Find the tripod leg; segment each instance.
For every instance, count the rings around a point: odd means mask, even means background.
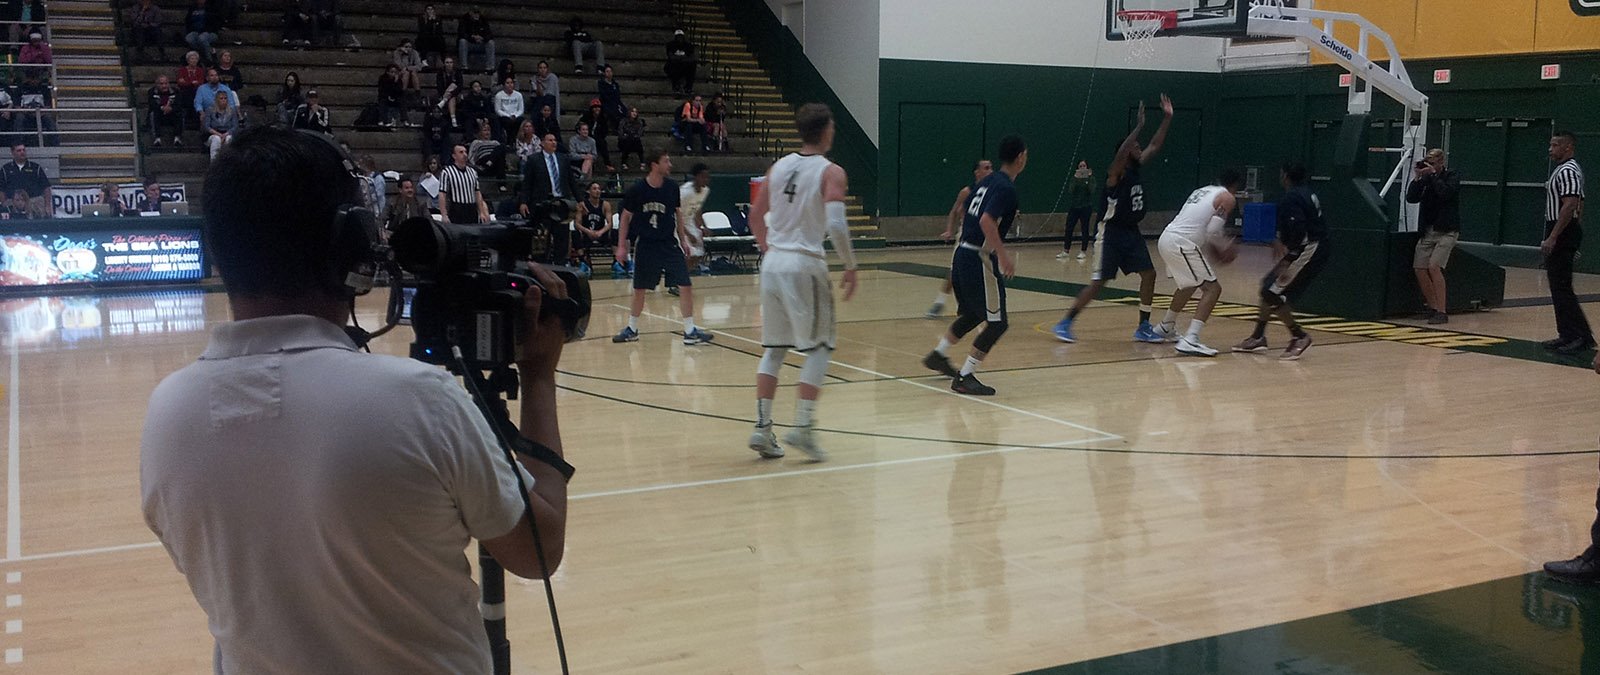
[[[481,574],[482,601],[480,608],[489,642],[492,659],[494,675],[510,675],[510,645],[506,635],[506,616],[504,586],[504,569],[480,543],[479,548],[479,559]]]

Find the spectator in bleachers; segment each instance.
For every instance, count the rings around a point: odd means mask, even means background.
[[[590,134],[589,125],[579,121],[576,130],[576,135],[568,140],[568,159],[570,163],[578,167],[578,180],[586,182],[592,174],[593,166],[598,154],[598,150],[594,139]]]
[[[519,125],[518,132],[514,140],[512,149],[519,171],[525,166],[526,159],[539,151],[540,145],[532,120],[523,119]]]
[[[417,182],[420,189],[420,198],[432,212],[438,212],[439,206],[438,192],[441,163],[439,156],[436,152],[428,157],[425,169],[419,177]]]
[[[441,63],[446,53],[447,49],[443,19],[437,15],[435,8],[431,4],[426,6],[422,15],[418,17],[418,27],[416,39],[416,48],[423,60],[422,65],[425,69],[432,64]]]
[[[206,70],[206,82],[198,87],[195,94],[194,105],[195,110],[203,117],[213,107],[216,95],[220,93],[227,93],[232,107],[237,108],[239,104],[237,96],[228,86],[220,82],[220,75],[216,68],[211,68]]]
[[[629,110],[628,116],[621,121],[618,128],[618,148],[620,155],[620,168],[624,171],[629,170],[628,157],[630,153],[638,154],[641,170],[645,168],[644,159],[644,150],[642,140],[647,124],[639,115],[638,107],[634,107]]]
[[[329,112],[327,108],[321,105],[319,93],[316,89],[307,89],[305,103],[301,104],[296,110],[291,127],[298,129],[304,129],[319,132],[325,134],[332,134]]]
[[[380,77],[377,84],[377,104],[379,108],[379,125],[386,127],[393,128],[401,124],[404,118],[403,100],[405,95],[402,72],[398,65],[391,63]]]
[[[541,107],[539,116],[534,119],[535,131],[541,139],[548,134],[555,137],[558,144],[562,142],[562,133],[560,121],[556,114],[548,104]]]
[[[7,40],[12,43],[20,42],[20,36],[26,36],[24,28],[20,23],[25,4],[22,0],[0,0],[0,21],[6,22]],[[4,198],[4,194],[0,194],[0,199]]]
[[[233,99],[228,92],[218,91],[214,96],[213,106],[205,114],[203,120],[203,128],[207,134],[206,143],[209,150],[209,158],[214,159],[223,146],[231,141],[240,128],[239,109],[232,103]]]
[[[341,36],[341,29],[335,0],[309,0],[311,35],[311,42],[336,46]]]
[[[11,195],[11,206],[37,218],[41,217],[48,218],[53,212],[51,183],[47,173],[40,165],[28,159],[26,145],[17,142],[11,146],[13,161],[0,167],[0,194]]]
[[[190,50],[185,54],[184,65],[178,69],[175,81],[180,95],[180,99],[185,109],[194,109],[193,101],[195,92],[200,85],[204,84],[206,76],[205,68],[200,65],[200,56],[198,52]]]
[[[33,212],[29,207],[29,201],[24,191],[19,190],[12,193],[5,203],[5,217],[11,220],[26,220],[30,219]]]
[[[495,117],[502,132],[499,136],[505,138],[513,138],[525,115],[525,101],[521,92],[517,91],[514,77],[507,77],[502,80],[502,89],[496,93],[493,100]]]
[[[35,32],[46,33],[47,17],[46,7],[43,0],[25,0],[19,15],[20,29],[16,35],[25,35]]]
[[[601,103],[602,111],[611,124],[611,128],[616,128],[621,119],[627,116],[627,108],[622,99],[619,83],[615,80],[613,68],[608,65],[603,68],[603,76],[597,83],[598,96]]]
[[[282,19],[283,25],[282,45],[299,48],[310,45],[313,32],[314,20],[313,15],[315,10],[311,0],[290,0],[285,7],[285,12]]]
[[[694,46],[687,38],[682,29],[675,31],[673,37],[666,46],[667,60],[664,69],[671,83],[674,93],[689,93],[693,91],[697,67],[697,59]]]
[[[281,124],[288,125],[292,124],[296,109],[305,101],[301,83],[298,74],[291,70],[285,76],[285,80],[278,93],[276,108],[276,117]]]
[[[493,98],[490,92],[486,91],[480,81],[474,80],[470,84],[466,94],[462,98],[457,110],[460,112],[463,132],[475,137],[477,128],[480,122],[490,121],[493,117]]]
[[[145,178],[142,184],[142,191],[136,200],[136,208],[125,211],[122,215],[129,216],[136,216],[143,212],[160,212],[163,201],[158,180],[154,176]]]
[[[678,124],[679,136],[685,147],[685,153],[689,154],[696,151],[705,152],[709,151],[709,146],[707,142],[707,133],[704,102],[700,95],[695,95],[681,106],[678,115]],[[697,135],[700,140],[697,146],[693,140]]]
[[[15,117],[15,101],[8,90],[0,85],[0,137],[10,144],[11,132],[16,124]]]
[[[398,195],[388,202],[381,214],[380,222],[385,239],[402,223],[412,219],[428,216],[428,208],[418,197],[416,181],[408,177],[402,177],[399,181]]]
[[[503,144],[493,138],[491,123],[484,119],[477,127],[477,134],[468,147],[468,157],[471,165],[482,177],[503,178],[506,174],[505,154]]]
[[[615,168],[611,159],[608,140],[613,133],[613,125],[611,120],[603,113],[600,99],[591,99],[588,111],[579,117],[579,123],[589,125],[590,135],[595,141],[598,157],[608,172],[614,172]]]
[[[382,173],[378,171],[375,159],[371,154],[361,156],[360,165],[364,173],[363,188],[367,207],[371,209],[373,214],[381,214],[385,212],[387,204],[386,181]]]
[[[484,72],[492,72],[494,66],[497,62],[496,57],[495,44],[491,27],[478,8],[474,7],[458,20],[458,59],[462,69],[470,69],[469,56],[474,53],[482,54],[484,60]]]
[[[448,110],[450,125],[453,129],[459,127],[457,120],[458,101],[465,94],[465,86],[462,72],[457,65],[453,57],[446,56],[443,60],[443,64],[436,74],[436,87],[437,107]]]
[[[149,126],[153,137],[152,146],[161,147],[163,132],[168,132],[174,146],[182,147],[181,134],[183,127],[184,110],[177,90],[172,87],[169,78],[165,75],[160,75],[148,94]]]
[[[50,86],[41,81],[41,73],[31,69],[24,72],[24,82],[16,88],[16,97],[19,108],[24,109],[14,129],[22,133],[47,132],[41,136],[45,146],[59,146],[59,139],[55,134],[57,127],[53,113],[36,111],[53,107],[53,95]],[[28,139],[23,142],[32,142],[39,139]],[[36,112],[26,112],[26,109],[32,109]]]
[[[575,62],[575,73],[580,74],[584,73],[584,62],[586,55],[595,58],[595,73],[599,73],[606,62],[603,42],[597,39],[585,28],[581,17],[575,16],[570,19],[569,27],[564,36]]]
[[[413,46],[412,39],[402,39],[399,45],[393,52],[393,63],[400,68],[402,80],[405,89],[416,92],[420,92],[420,82],[419,75],[423,63],[421,55]]]
[[[139,5],[130,11],[128,22],[131,41],[135,47],[135,57],[138,62],[147,61],[147,48],[153,45],[159,50],[159,58],[162,63],[167,59],[162,29],[162,14],[160,8],[151,0],[140,0]]]
[[[193,0],[193,4],[187,13],[184,23],[184,38],[186,43],[199,54],[205,63],[214,63],[215,55],[214,43],[218,37],[218,27],[217,18],[207,7],[207,0]]]
[[[533,98],[533,104],[535,109],[548,105],[552,107],[558,117],[561,113],[560,92],[559,78],[552,72],[547,61],[540,61],[537,66],[536,73],[532,78]]]
[[[495,69],[494,78],[492,82],[497,85],[501,83],[508,77],[517,78],[517,72],[515,62],[510,59],[501,59]]]
[[[107,217],[120,217],[128,214],[129,210],[124,205],[120,198],[120,188],[115,182],[105,181],[100,187],[96,204],[108,207]]]
[[[43,73],[42,77],[48,78],[48,66],[54,61],[50,45],[44,42],[43,35],[36,31],[28,34],[28,42],[21,47],[18,54],[17,62],[23,66],[25,71],[35,71]]]
[[[442,112],[436,109],[429,109],[424,118],[422,126],[421,143],[423,156],[435,159],[443,157],[448,151],[454,133],[449,121]]]
[[[225,50],[220,52],[216,69],[221,83],[235,93],[235,99],[237,99],[237,94],[245,89],[245,79],[241,71],[235,63],[234,58],[230,51]]]
[[[726,121],[727,113],[727,106],[722,93],[718,92],[706,106],[704,111],[707,133],[710,138],[712,148],[720,152],[726,152],[728,148],[728,137]]]

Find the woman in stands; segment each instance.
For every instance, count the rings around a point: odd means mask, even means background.
[[[628,171],[628,157],[631,152],[639,156],[641,170],[645,169],[642,138],[647,125],[646,121],[639,116],[639,110],[636,106],[629,109],[628,115],[620,124],[618,130],[618,147],[621,154],[620,165],[623,171]]]
[[[231,141],[232,137],[239,129],[238,109],[231,107],[231,99],[227,92],[219,91],[216,95],[216,102],[214,107],[205,114],[204,127],[208,135],[206,141],[209,151],[210,158],[214,159],[223,146]]]
[[[204,68],[200,64],[200,54],[196,51],[190,51],[185,54],[184,65],[178,69],[176,81],[180,95],[180,103],[185,111],[193,110],[194,96],[196,89],[207,80]]]
[[[535,133],[533,121],[525,118],[521,123],[514,144],[514,151],[518,161],[519,170],[528,157],[541,151],[541,145]]]
[[[280,87],[276,109],[278,120],[285,125],[292,124],[294,112],[305,100],[298,73],[291,71],[286,74],[284,84]]]

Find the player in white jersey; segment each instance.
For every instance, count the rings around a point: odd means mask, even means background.
[[[691,269],[702,275],[709,274],[710,270],[706,263],[706,253],[704,240],[708,233],[703,218],[703,207],[709,196],[710,173],[708,165],[698,162],[691,168],[689,182],[684,184],[680,190],[679,222],[684,223],[687,242],[690,248],[688,264]]]
[[[1236,205],[1234,194],[1245,185],[1239,170],[1229,168],[1221,171],[1216,184],[1195,190],[1175,218],[1165,229],[1158,242],[1158,250],[1178,289],[1162,321],[1153,331],[1165,340],[1176,339],[1176,352],[1195,356],[1214,357],[1218,351],[1200,342],[1200,332],[1220,297],[1221,291],[1208,250],[1217,251],[1223,263],[1230,262],[1235,254],[1235,244],[1225,233],[1224,226]],[[1201,290],[1201,298],[1187,332],[1179,337],[1176,330],[1177,315],[1182,312],[1196,289]]]
[[[763,256],[760,272],[764,353],[756,372],[758,421],[749,439],[749,447],[767,459],[784,456],[773,431],[772,406],[786,352],[792,349],[805,355],[799,378],[799,398],[793,430],[785,434],[784,442],[800,449],[814,461],[826,460],[826,453],[817,445],[813,428],[815,407],[835,342],[835,324],[832,293],[823,240],[829,236],[845,268],[841,284],[846,302],[853,296],[857,286],[856,266],[846,217],[847,173],[824,156],[831,148],[835,133],[831,110],[823,104],[813,103],[802,106],[796,113],[796,125],[803,143],[800,151],[783,157],[771,167],[752,205],[749,222]]]

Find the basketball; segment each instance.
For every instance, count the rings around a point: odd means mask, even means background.
[[[1238,256],[1238,248],[1237,240],[1230,238],[1223,244],[1219,245],[1213,242],[1208,242],[1205,246],[1207,258],[1219,264],[1224,265],[1229,264],[1235,261]]]

